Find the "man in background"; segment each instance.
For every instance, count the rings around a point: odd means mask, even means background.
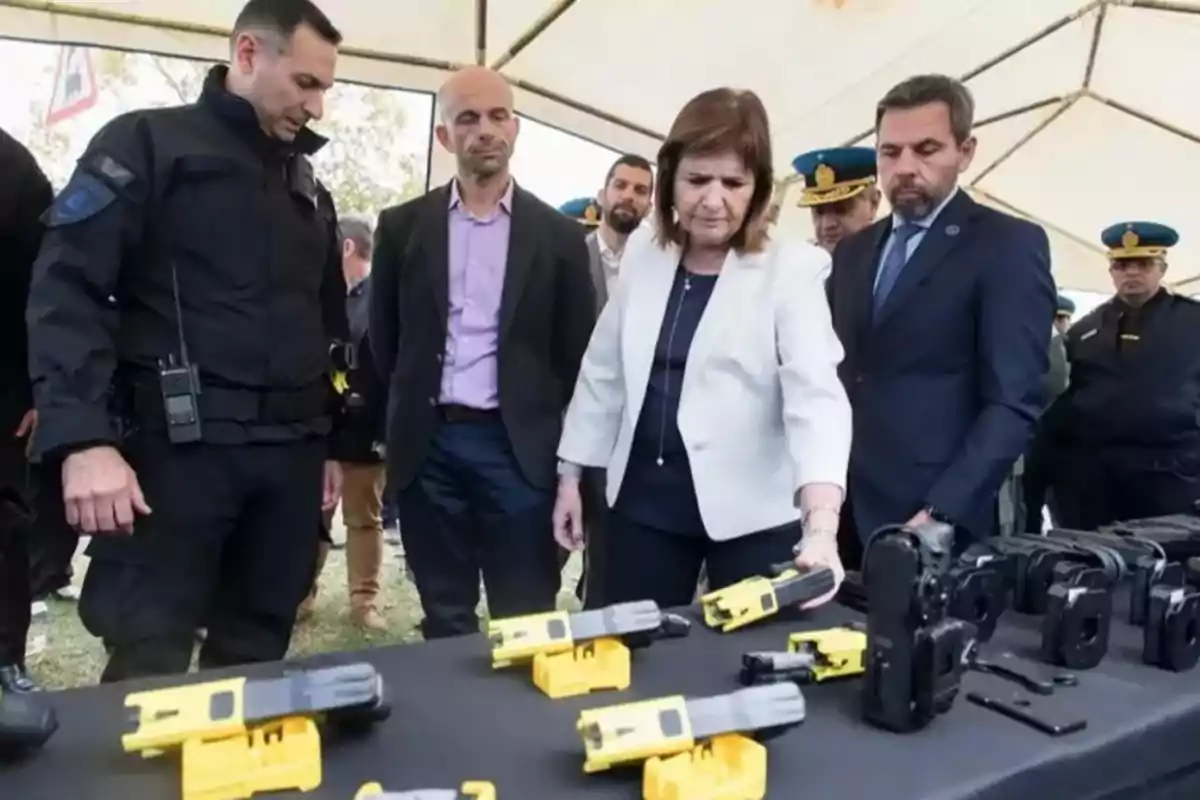
[[[590,268],[597,299],[597,315],[602,310],[618,279],[620,262],[627,238],[641,225],[652,206],[654,175],[649,161],[634,154],[627,154],[617,159],[609,170],[603,187],[594,199],[581,198],[564,205],[559,210],[592,229],[587,238]],[[587,469],[581,482],[585,534],[587,538],[583,571],[576,589],[576,596],[589,608],[598,608],[607,604],[594,587],[606,585],[602,577],[605,567],[602,561],[604,550],[598,543],[603,538],[607,508],[604,470]]]
[[[370,292],[370,267],[373,250],[373,231],[371,223],[361,218],[347,217],[339,220],[342,265],[347,289],[347,315],[351,340],[357,353],[353,363],[340,377],[335,377],[344,402],[339,407],[340,418],[331,442],[331,455],[341,463],[343,475],[342,516],[346,531],[346,561],[351,623],[364,632],[375,633],[386,631],[387,625],[379,610],[380,574],[383,548],[382,497],[384,486],[383,439],[386,408],[386,384],[379,379],[370,350],[368,331]],[[317,592],[317,580],[299,611],[298,618],[302,620],[311,617]],[[318,580],[331,546],[330,541],[322,541],[319,547],[317,576]],[[332,527],[333,509],[325,513],[324,523],[326,532]]]
[[[27,474],[28,439],[36,424],[28,365],[28,339],[25,324],[25,309],[33,268],[44,229],[38,218],[53,200],[52,187],[30,152],[5,131],[0,130],[0,174],[4,183],[0,195],[0,693],[30,691],[37,688],[25,673],[26,642],[30,623],[31,602],[29,540],[33,516]]]
[[[556,450],[565,413],[594,324],[596,303],[583,230],[513,182],[509,166],[519,127],[510,84],[496,72],[477,66],[457,71],[439,91],[438,141],[457,158],[457,175],[449,184],[381,213],[372,271],[370,338],[380,372],[389,385],[387,457],[389,481],[398,494],[400,533],[425,614],[421,629],[427,639],[477,633],[481,572],[490,615],[498,618],[553,610],[562,576],[550,521],[556,486]]]
[[[854,409],[854,438],[840,540],[847,569],[858,566],[867,537],[882,525],[938,521],[956,526],[960,545],[994,534],[997,492],[1027,445],[1034,421],[1041,414],[1055,296],[1047,234],[1039,226],[976,203],[957,183],[975,157],[974,100],[962,82],[943,75],[921,75],[902,82],[889,91],[876,107],[878,173],[893,214],[839,242],[827,284],[834,326],[847,352],[839,371]]]
[[[817,244],[831,254],[842,239],[865,228],[874,222],[880,205],[881,194],[876,184],[876,154],[874,149],[863,147],[839,147],[811,151],[798,156],[793,162],[793,169],[804,178],[804,186],[798,205],[810,209]]]

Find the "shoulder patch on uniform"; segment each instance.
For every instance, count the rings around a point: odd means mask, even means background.
[[[91,156],[88,160],[88,166],[100,176],[110,181],[118,188],[127,188],[136,178],[133,172],[110,156],[103,153],[98,153]]]
[[[44,223],[51,228],[72,225],[90,218],[101,212],[117,199],[116,192],[105,181],[85,170],[77,170],[65,188],[59,194],[43,217]]]

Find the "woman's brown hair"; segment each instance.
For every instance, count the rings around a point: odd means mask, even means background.
[[[680,160],[685,156],[712,156],[731,152],[740,158],[754,178],[755,186],[742,226],[729,243],[736,250],[750,252],[760,252],[768,238],[768,223],[765,216],[773,190],[773,166],[768,115],[760,98],[752,91],[718,88],[701,93],[688,102],[678,114],[658,155],[658,170],[656,180],[656,227],[658,242],[685,245],[687,236],[675,216],[674,184]]]

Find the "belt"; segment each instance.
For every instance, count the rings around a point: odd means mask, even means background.
[[[208,385],[203,385],[197,397],[197,403],[200,420],[205,420],[272,425],[307,421],[330,414],[330,389],[323,380],[302,388],[291,390],[260,390]],[[133,389],[135,417],[141,421],[162,417],[162,402],[161,390],[155,383],[139,382]]]
[[[491,422],[499,419],[500,414],[499,409],[480,409],[458,404],[444,404],[437,407],[442,420],[449,422]]]

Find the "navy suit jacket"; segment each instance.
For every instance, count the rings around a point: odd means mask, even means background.
[[[890,216],[843,240],[836,249],[827,286],[834,326],[847,352],[839,373],[852,402],[854,435],[848,482],[849,513],[862,540],[882,525],[905,522],[925,506],[933,506],[974,539],[994,533],[996,494],[1031,435],[1032,425],[1044,407],[1049,343],[1056,304],[1047,236],[1039,226],[982,206],[961,190],[939,214],[902,271],[881,310],[873,315],[873,285],[881,254],[893,224]]]

